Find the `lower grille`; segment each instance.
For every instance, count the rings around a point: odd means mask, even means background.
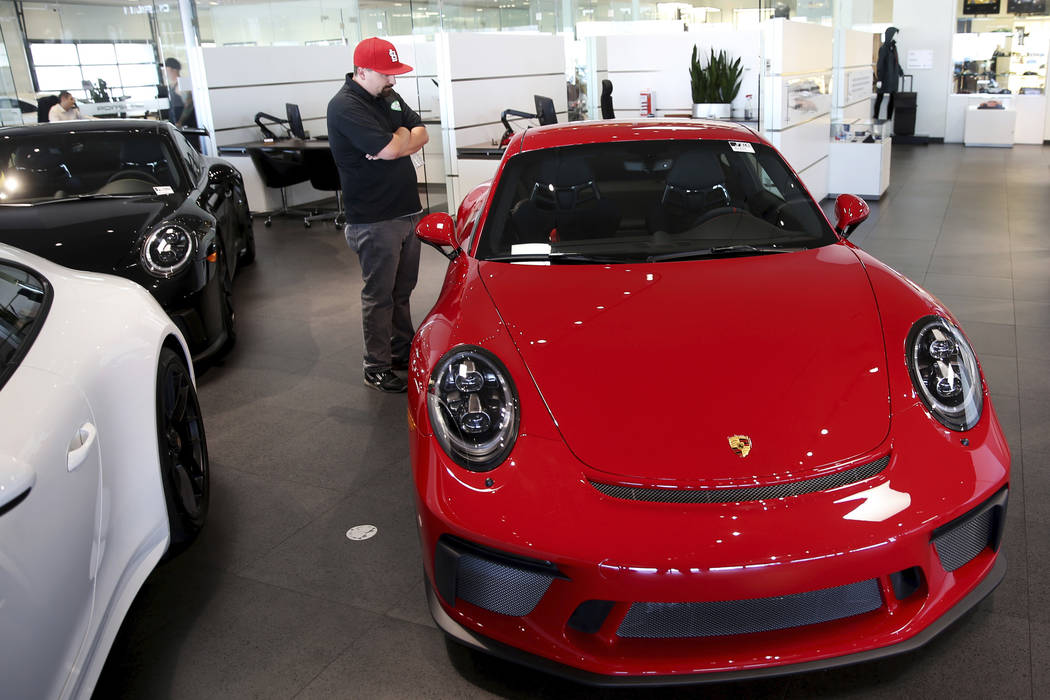
[[[633,603],[617,632],[618,636],[632,638],[680,638],[736,635],[777,630],[837,620],[877,610],[883,605],[877,579],[865,581],[811,592],[768,598],[730,601],[683,603]]]
[[[459,600],[499,614],[519,616],[529,615],[546,592],[555,578],[565,578],[552,563],[512,555],[478,545],[444,534],[439,539],[435,550],[434,571],[436,588],[448,605],[455,607]]]
[[[943,568],[949,572],[958,569],[971,561],[991,543],[995,519],[995,509],[988,509],[983,512],[960,523],[934,538],[933,543]]]
[[[554,577],[469,555],[460,557],[456,585],[456,596],[460,599],[482,608],[504,615],[523,616],[531,613],[549,587]]]

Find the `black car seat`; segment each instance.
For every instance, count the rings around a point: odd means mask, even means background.
[[[166,160],[163,155],[159,139],[150,137],[134,137],[123,140],[120,149],[120,168],[124,170],[137,171],[156,177],[159,169],[163,167],[166,171]]]
[[[681,155],[676,159],[666,179],[660,203],[650,211],[647,217],[647,226],[651,234],[660,231],[673,235],[692,229],[707,221],[719,216],[740,211],[733,204],[725,173],[717,153],[707,150],[695,150]]]
[[[518,243],[546,243],[609,237],[615,234],[621,220],[615,203],[602,197],[598,184],[585,157],[553,158],[543,163],[528,199],[522,200],[511,211],[511,221],[518,235]]]
[[[71,179],[61,151],[57,148],[39,147],[34,143],[17,147],[12,158],[12,166],[7,172],[7,178],[16,177],[19,181],[19,196],[24,199],[52,198],[58,190],[68,187]]]

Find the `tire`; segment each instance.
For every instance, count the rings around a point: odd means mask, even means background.
[[[181,355],[166,347],[161,350],[157,373],[157,394],[156,398],[158,449],[170,531],[170,540],[166,559],[175,556],[195,540],[203,526],[206,519],[210,498],[209,462],[204,427],[197,395],[188,369]]]
[[[240,253],[238,261],[240,266],[248,266],[254,263],[256,256],[256,246],[253,228],[250,219],[247,229],[246,241],[244,250]]]
[[[230,352],[235,345],[237,340],[236,317],[233,305],[233,281],[229,272],[229,262],[223,247],[219,243],[218,250],[218,257],[221,262],[219,269],[220,299],[219,299],[222,324],[226,339],[218,354],[220,357]]]

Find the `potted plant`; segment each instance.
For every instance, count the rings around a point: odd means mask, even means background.
[[[724,49],[717,54],[711,49],[706,67],[701,65],[698,49],[694,44],[689,71],[693,103],[692,114],[694,118],[711,118],[728,119],[731,115],[730,104],[739,92],[742,80],[741,58],[731,62]]]

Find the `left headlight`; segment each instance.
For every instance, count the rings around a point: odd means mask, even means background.
[[[494,354],[475,346],[464,345],[454,348],[443,356],[433,371],[428,387],[427,402],[429,417],[436,439],[448,456],[461,466],[472,471],[488,471],[500,465],[510,452],[516,439],[519,422],[519,404],[515,387],[506,368]]]
[[[192,258],[195,249],[194,236],[181,225],[170,223],[164,223],[152,230],[144,241],[141,256],[141,261],[146,270],[151,274],[158,277],[167,278],[176,274],[186,267]]]
[[[983,406],[983,391],[976,356],[958,328],[943,318],[931,315],[918,319],[909,333],[906,345],[908,365],[913,383],[924,403],[936,419],[945,426],[956,431],[968,431],[980,420]]]

